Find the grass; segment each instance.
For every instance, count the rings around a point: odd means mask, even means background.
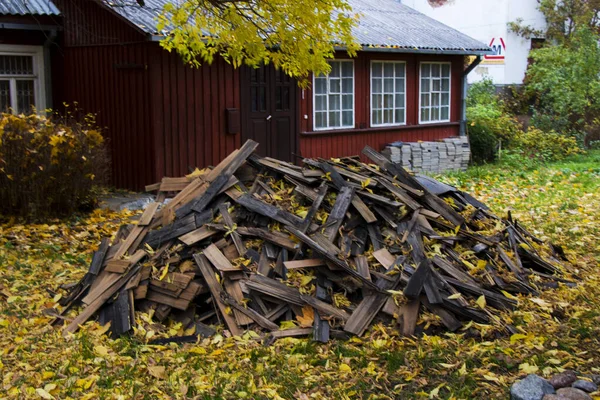
[[[157,346],[146,345],[146,338],[155,334],[148,329],[139,329],[131,336],[113,340],[102,334],[103,328],[92,322],[74,336],[63,338],[60,331],[50,326],[43,310],[54,305],[57,286],[80,279],[100,239],[115,232],[119,224],[130,218],[131,214],[97,210],[90,214],[37,225],[22,225],[15,221],[0,225],[0,314],[0,398],[91,398],[182,399],[425,399],[506,399],[510,383],[529,372],[549,375],[565,368],[575,369],[579,374],[600,373],[600,273],[597,267],[600,260],[600,151],[546,165],[518,162],[510,158],[499,164],[474,167],[463,173],[444,175],[441,179],[471,193],[485,202],[498,214],[504,216],[509,211],[539,237],[562,245],[574,264],[575,271],[582,279],[576,288],[561,287],[543,293],[537,302],[521,296],[517,310],[502,317],[517,327],[521,335],[509,336],[493,327],[474,324],[455,334],[403,338],[391,327],[376,325],[363,337],[321,345],[306,339],[282,339],[267,348],[251,334],[232,339],[222,332],[198,344]],[[173,335],[178,333],[178,326],[170,326]]]

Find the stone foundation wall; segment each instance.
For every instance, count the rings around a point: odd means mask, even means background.
[[[444,139],[438,142],[418,142],[414,143],[396,142],[389,145],[383,150],[383,154],[387,156],[392,162],[401,164],[404,168],[419,172],[431,172],[435,173],[447,171],[463,171],[467,168],[470,158],[470,149],[467,136]]]

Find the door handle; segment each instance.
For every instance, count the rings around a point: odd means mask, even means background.
[[[266,118],[267,122],[268,121],[272,118],[272,115],[268,115]]]

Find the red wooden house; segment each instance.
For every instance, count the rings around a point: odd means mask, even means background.
[[[235,69],[221,59],[197,69],[184,66],[176,54],[166,52],[158,44],[162,34],[156,30],[155,17],[167,0],[146,0],[143,8],[133,0],[3,0],[0,10],[0,108],[11,107],[21,112],[34,105],[39,109],[74,101],[84,111],[97,113],[98,124],[106,127],[113,159],[113,183],[119,187],[138,189],[165,176],[181,176],[195,167],[213,166],[247,139],[258,140],[262,154],[285,160],[296,160],[300,157],[338,157],[358,154],[366,144],[378,149],[393,141],[431,140],[460,135],[464,117],[463,97],[467,56],[488,54],[488,47],[394,0],[349,0],[354,10],[363,15],[355,34],[364,49],[352,60],[341,51],[331,63],[333,71],[327,76],[314,77],[310,90],[300,90],[294,81],[271,67]]]

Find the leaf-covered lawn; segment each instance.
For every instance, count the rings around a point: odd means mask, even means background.
[[[520,298],[517,311],[503,316],[520,330],[520,334],[505,336],[491,327],[473,324],[457,334],[444,334],[410,339],[399,337],[394,330],[377,324],[364,337],[321,345],[306,339],[282,339],[267,348],[252,334],[231,338],[221,334],[194,345],[148,346],[143,342],[152,332],[138,330],[133,337],[112,340],[103,335],[103,328],[94,323],[66,340],[60,331],[50,326],[42,311],[56,303],[51,294],[59,285],[76,281],[81,278],[101,237],[115,232],[119,224],[127,220],[132,214],[96,210],[93,214],[41,225],[22,225],[13,221],[0,225],[0,388],[0,398],[91,398],[310,399],[385,399],[438,398],[476,399],[507,398],[508,387],[517,378],[531,371],[549,375],[564,368],[575,369],[579,374],[600,373],[600,239],[600,153],[590,153],[567,162],[527,171],[519,167],[503,165],[474,168],[467,173],[442,178],[475,195],[490,205],[497,214],[504,215],[508,209],[536,235],[562,245],[576,263],[581,282],[575,290],[563,286],[544,292],[540,299]],[[438,324],[435,316],[424,313],[425,323]],[[170,326],[171,334],[182,334],[180,327]]]

